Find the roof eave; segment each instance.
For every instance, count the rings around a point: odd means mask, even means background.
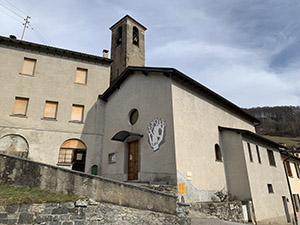
[[[41,52],[48,54],[58,55],[59,56],[63,56],[71,58],[78,59],[95,62],[98,63],[103,63],[109,65],[114,61],[111,59],[93,55],[88,54],[69,50],[54,47],[25,41],[17,40],[1,36],[0,37],[0,45],[16,47],[16,48],[27,49],[32,51]]]
[[[131,74],[138,71],[145,73],[156,72],[164,73],[163,74],[168,77],[172,76],[173,77],[178,78],[178,81],[186,83],[200,91],[205,94],[210,96],[216,101],[228,107],[232,110],[239,114],[244,118],[250,121],[252,124],[257,124],[261,122],[256,118],[244,111],[239,107],[222,97],[191,78],[190,78],[181,72],[173,68],[150,67],[142,67],[128,66],[122,73],[114,83],[101,95],[99,95],[99,98],[105,101],[107,101],[109,97],[115,90],[119,89],[123,81]]]
[[[280,150],[280,148],[285,149],[287,149],[287,147],[280,144],[264,137],[262,136],[247,130],[232,128],[219,126],[219,131],[221,131],[225,130],[240,133],[244,136],[249,137],[256,138],[254,139],[259,139],[259,140],[269,144],[275,146]]]

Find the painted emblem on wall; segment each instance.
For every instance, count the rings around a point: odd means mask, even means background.
[[[164,120],[160,118],[157,118],[150,122],[150,123],[148,127],[148,140],[150,145],[153,150],[153,151],[157,151],[162,144],[164,143],[165,133],[165,127],[166,125]]]

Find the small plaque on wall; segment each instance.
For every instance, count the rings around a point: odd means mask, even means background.
[[[83,154],[79,154],[79,152],[76,156],[76,160],[81,161],[83,158]]]
[[[183,183],[178,183],[178,193],[182,194],[186,193],[185,186],[185,184]]]

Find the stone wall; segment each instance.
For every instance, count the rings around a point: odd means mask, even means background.
[[[244,218],[243,213],[242,204],[239,200],[234,202],[202,202],[192,203],[190,207],[190,213],[199,217],[207,218],[209,217],[218,218],[222,220],[240,222],[244,222]]]
[[[97,201],[106,202],[124,206],[172,214],[176,214],[176,196],[156,191],[130,184],[109,179],[101,177],[61,168],[16,157],[0,154],[0,184],[14,185],[56,191],[67,193],[72,193],[77,195],[91,198]]]
[[[93,202],[93,205],[82,206],[77,207],[74,203],[70,202],[71,203],[60,203],[62,204],[54,203],[41,204],[25,205],[15,205],[3,207],[0,207],[0,224],[38,224],[61,225],[87,225],[110,224],[130,225],[151,224],[176,224],[185,225],[190,224],[186,218],[180,218],[174,215],[160,213],[146,210],[142,210],[114,205],[107,203],[97,203]]]

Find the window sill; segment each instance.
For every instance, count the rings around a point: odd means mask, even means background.
[[[60,162],[56,164],[58,165],[56,166],[71,166],[72,164],[73,163]]]
[[[80,83],[74,82],[74,84],[82,85],[83,86],[87,86],[87,83]]]
[[[27,118],[27,116],[26,115],[18,114],[12,114],[8,116],[14,117],[25,118]]]
[[[33,73],[32,75],[28,74],[19,73],[19,75],[31,77],[34,77]]]
[[[221,160],[217,160],[216,158],[215,162],[218,162],[223,163],[223,161]]]
[[[68,122],[70,123],[83,124],[85,124],[81,121],[78,121],[72,120]]]
[[[41,120],[52,121],[57,121],[57,119],[55,118],[50,118],[45,117],[41,118]]]

